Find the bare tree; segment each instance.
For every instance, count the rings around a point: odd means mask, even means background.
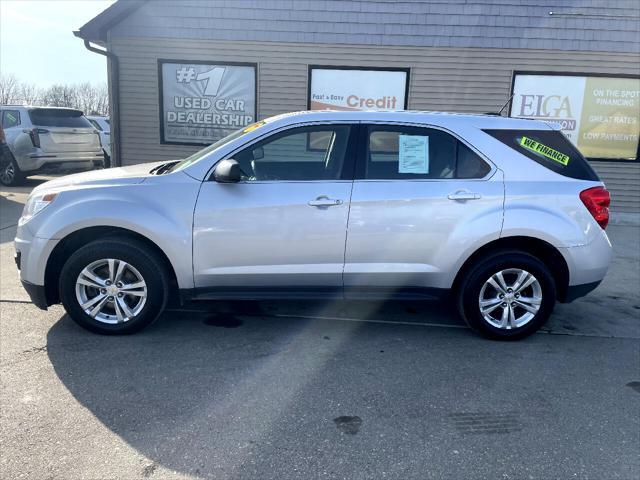
[[[39,103],[41,96],[41,92],[39,88],[34,84],[21,83],[19,90],[19,95],[20,102],[26,105],[35,105]]]
[[[101,115],[109,115],[109,94],[107,84],[103,83],[96,87],[97,100],[96,107],[96,111]]]
[[[44,90],[42,97],[42,103],[49,106],[77,108],[78,100],[77,89],[71,85],[56,84]]]
[[[80,84],[55,84],[41,90],[35,85],[20,82],[13,74],[0,76],[0,104],[6,104],[13,103],[17,104],[50,106],[76,108],[88,115],[109,115],[109,101],[107,84],[94,85],[88,82]]]
[[[7,75],[0,75],[0,104],[8,104],[12,103],[17,102],[17,95],[18,91],[19,83],[18,79],[12,73]]]

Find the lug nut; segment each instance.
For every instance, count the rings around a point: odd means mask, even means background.
[[[515,298],[520,298],[520,294],[515,294]]]
[[[112,282],[110,280],[106,280],[105,284],[108,286],[112,284]]]
[[[120,298],[124,297],[123,296],[123,293],[119,292],[117,296]]]
[[[122,288],[123,285],[122,282],[117,282],[116,285],[118,288]]]
[[[509,293],[512,293],[513,290],[510,288],[506,291]]]
[[[499,297],[501,299],[505,298],[504,297],[504,294],[500,294]]]
[[[102,294],[106,294],[106,289],[102,288],[100,290],[101,295]]]
[[[511,304],[512,307],[515,307],[516,305],[515,301],[514,303],[513,301]]]
[[[506,308],[508,306],[507,303],[502,303],[501,307],[502,306],[504,308]]]
[[[114,297],[113,296],[109,296],[108,299],[109,301],[113,301],[114,299]]]

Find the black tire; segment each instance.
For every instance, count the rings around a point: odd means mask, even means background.
[[[74,321],[84,328],[96,333],[111,335],[129,334],[137,332],[149,325],[157,318],[165,307],[169,294],[168,274],[162,260],[142,242],[128,238],[113,237],[94,241],[81,248],[72,254],[63,266],[59,281],[60,298],[67,312]],[[82,270],[89,265],[102,259],[115,259],[126,262],[137,270],[146,284],[147,292],[146,301],[140,311],[129,319],[121,323],[106,323],[93,318],[83,310],[76,295],[76,282]]]
[[[103,150],[104,155],[104,159],[103,164],[104,168],[110,168],[111,166],[111,159],[109,155]]]
[[[16,161],[12,154],[8,150],[5,154],[9,156],[9,161],[3,163],[2,169],[0,172],[0,183],[3,185],[12,187],[21,185],[24,182],[25,176],[18,166]]]
[[[495,252],[476,262],[466,273],[460,284],[457,293],[457,301],[459,313],[472,330],[488,338],[503,340],[518,340],[533,334],[547,321],[553,310],[556,299],[556,287],[554,279],[547,266],[537,258],[525,252],[519,251],[507,251],[503,252]],[[480,310],[479,300],[483,285],[494,274],[509,269],[520,269],[530,273],[536,278],[541,289],[542,300],[538,311],[528,322],[521,326],[508,329],[496,327],[486,320]],[[518,306],[518,313],[525,313]],[[502,305],[498,307],[503,312]]]

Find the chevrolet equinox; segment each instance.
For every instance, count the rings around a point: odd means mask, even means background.
[[[42,184],[33,190],[24,208],[15,239],[16,259],[22,283],[35,304],[42,309],[61,302],[70,316],[84,328],[107,335],[137,332],[157,318],[169,300],[190,301],[229,299],[434,299],[451,292],[461,316],[472,329],[490,338],[519,339],[536,331],[549,317],[556,301],[569,302],[596,288],[605,275],[613,253],[605,229],[608,221],[609,193],[587,162],[556,126],[540,121],[493,116],[413,112],[321,112],[286,113],[242,128],[187,158],[70,175]]]

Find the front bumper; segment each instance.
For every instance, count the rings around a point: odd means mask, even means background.
[[[35,285],[23,280],[21,280],[22,285],[26,291],[34,305],[43,310],[46,310],[49,305],[47,301],[45,287],[42,285]]]

